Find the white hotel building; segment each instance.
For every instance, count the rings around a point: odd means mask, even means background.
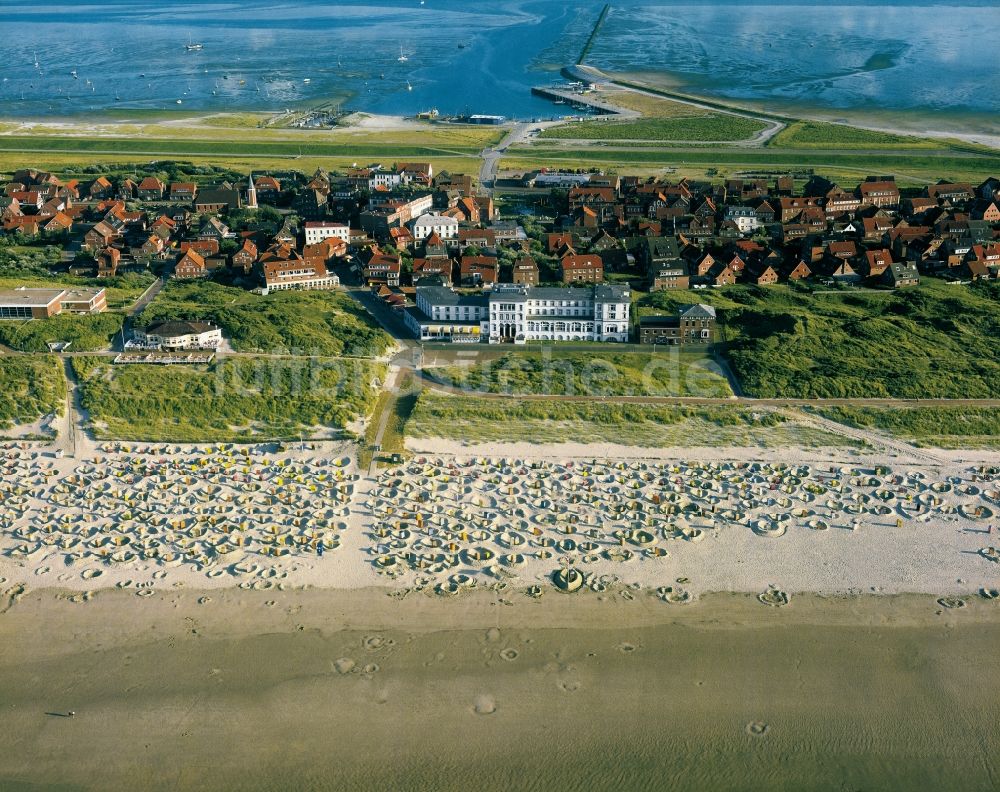
[[[415,220],[412,225],[412,233],[415,240],[423,240],[436,233],[442,239],[453,239],[457,237],[460,223],[455,218],[434,214],[424,214]]]
[[[445,287],[418,287],[416,294],[417,307],[405,313],[405,321],[421,340],[455,341],[523,344],[534,341],[570,341],[629,342],[631,295],[627,286],[600,285],[583,288],[533,287],[519,284],[497,284],[488,294],[462,296]]]
[[[312,221],[304,223],[305,237],[305,244],[312,245],[329,238],[340,238],[346,242],[350,242],[350,227],[341,223],[318,221]]]

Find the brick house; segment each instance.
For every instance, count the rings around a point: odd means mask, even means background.
[[[603,283],[604,275],[603,261],[600,256],[593,254],[585,255],[566,255],[560,261],[560,270],[562,282],[566,284],[577,283]]]
[[[187,250],[178,260],[175,267],[175,277],[179,279],[191,279],[205,277],[208,271],[204,257],[192,250]]]

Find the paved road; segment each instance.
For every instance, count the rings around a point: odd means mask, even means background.
[[[161,276],[155,280],[139,298],[126,312],[127,316],[132,317],[143,311],[159,293],[165,285],[165,281]]]
[[[482,163],[479,174],[480,191],[488,195],[492,195],[498,170],[499,162],[510,146],[527,143],[533,130],[540,130],[559,122],[541,122],[523,123],[519,122],[513,125],[502,140],[494,147],[484,149],[481,155]]]

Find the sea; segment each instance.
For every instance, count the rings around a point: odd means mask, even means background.
[[[238,3],[189,0],[108,0],[101,2],[30,4],[0,0],[0,28],[4,33],[4,56],[0,71],[0,117],[75,116],[107,111],[174,110],[222,111],[299,109],[324,106],[374,113],[409,114],[436,109],[443,114],[491,114],[520,119],[557,116],[561,109],[530,93],[531,86],[558,82],[560,68],[575,62],[589,41],[586,63],[610,72],[657,75],[680,90],[712,98],[783,108],[943,115],[996,121],[1000,100],[1000,5],[992,0],[962,0],[957,3],[898,0],[841,3],[812,0],[760,3],[726,0],[661,3],[639,0],[612,2],[601,28],[591,37],[605,4],[602,0],[496,0],[337,0],[250,0]]]

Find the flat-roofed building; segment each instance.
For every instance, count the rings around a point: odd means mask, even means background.
[[[100,313],[107,309],[105,289],[101,288],[55,289],[31,288],[22,287],[11,290],[0,291],[0,319],[31,319],[48,318],[59,314],[64,311],[75,313]]]
[[[35,289],[19,288],[17,289],[0,291],[0,319],[31,319],[46,318],[59,314],[62,309],[60,301],[63,293],[61,289]]]
[[[62,309],[68,312],[86,314],[101,313],[107,309],[105,288],[75,288],[65,290],[61,298]]]

